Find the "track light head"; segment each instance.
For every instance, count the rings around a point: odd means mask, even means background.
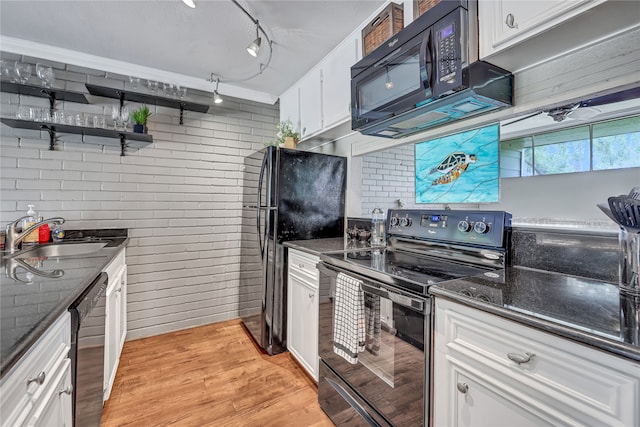
[[[223,99],[219,94],[217,90],[215,91],[214,92],[214,103],[217,104],[221,104],[223,101]]]
[[[182,0],[184,4],[191,8],[195,8],[196,6],[195,1],[193,0]]]
[[[261,42],[261,38],[257,37],[247,48],[247,52],[253,57],[257,57],[259,52]]]
[[[247,47],[247,51],[251,56],[256,57],[257,57],[259,52],[261,43],[261,39],[259,35],[259,21],[257,20],[255,21],[256,27],[256,37],[254,41]]]

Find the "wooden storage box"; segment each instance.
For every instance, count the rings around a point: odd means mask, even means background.
[[[390,3],[387,7],[370,22],[362,31],[363,56],[366,56],[392,36],[400,31],[403,27],[403,6],[395,3]]]
[[[414,20],[441,1],[442,0],[414,0],[413,5],[414,12],[413,17]]]

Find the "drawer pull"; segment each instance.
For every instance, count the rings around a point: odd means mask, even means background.
[[[516,29],[518,28],[518,24],[515,22],[515,18],[513,14],[510,13],[506,15],[505,23],[509,28]]]
[[[71,395],[73,391],[73,387],[70,383],[65,389],[59,390],[58,394],[64,394]]]
[[[456,386],[459,392],[463,394],[465,394],[468,390],[469,387],[468,386],[466,383],[462,383],[458,382]]]
[[[515,353],[508,353],[507,356],[508,358],[519,365],[522,364],[530,362],[535,355],[531,353],[525,352],[524,355],[519,354]]]
[[[300,269],[304,269],[305,268],[304,264],[298,264],[298,266]]]
[[[42,371],[35,377],[29,378],[27,381],[27,388],[32,382],[36,382],[38,385],[42,385],[44,383],[46,376],[44,371]]]

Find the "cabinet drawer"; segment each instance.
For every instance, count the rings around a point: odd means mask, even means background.
[[[502,376],[515,384],[522,385],[531,398],[542,402],[559,414],[567,415],[572,419],[588,425],[638,425],[637,403],[640,399],[640,364],[601,351],[503,318],[437,298],[436,303],[436,351],[444,352],[456,363],[474,367],[490,376]]]
[[[2,426],[20,425],[35,403],[41,398],[42,394],[50,385],[64,360],[69,356],[71,327],[69,312],[65,312],[36,342],[0,382],[0,402],[2,409]],[[40,374],[43,379],[42,385],[30,379],[37,379]]]
[[[289,249],[289,256],[288,261],[289,271],[291,274],[302,275],[303,277],[307,277],[313,280],[317,288],[318,272],[316,266],[319,261],[319,257],[300,251]]]

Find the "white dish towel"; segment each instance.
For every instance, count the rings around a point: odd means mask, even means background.
[[[342,357],[350,363],[355,364],[358,362],[358,353],[363,351],[365,347],[365,327],[364,298],[361,286],[362,282],[343,273],[338,273],[336,281],[336,292],[334,306],[334,329],[333,346],[334,352]]]

